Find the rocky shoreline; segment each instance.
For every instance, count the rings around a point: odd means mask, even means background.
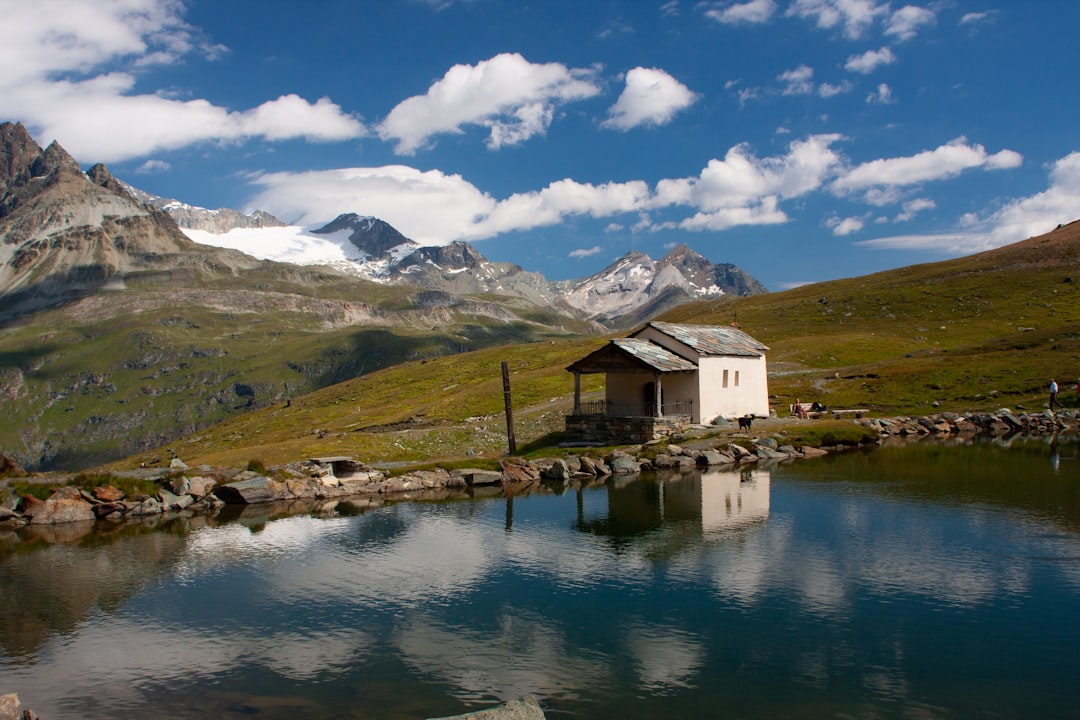
[[[532,460],[504,457],[499,470],[438,468],[412,471],[392,477],[380,470],[347,457],[315,458],[264,470],[231,470],[206,466],[191,468],[175,457],[168,468],[142,468],[112,475],[118,485],[123,480],[150,481],[157,491],[126,493],[107,483],[87,489],[64,484],[44,499],[8,492],[0,507],[0,529],[76,524],[122,524],[164,517],[215,516],[227,508],[298,504],[297,511],[308,511],[344,500],[356,510],[390,501],[475,495],[479,492],[523,494],[543,485],[593,481],[652,470],[717,467],[780,462],[824,455],[843,448],[797,447],[782,443],[782,437],[737,436],[735,440],[687,435],[670,444],[654,442],[593,457],[586,452]],[[1078,411],[1017,413],[1004,409],[994,413],[942,413],[928,416],[880,419],[864,418],[852,421],[870,430],[871,445],[896,437],[1006,435],[1017,433],[1040,435],[1076,432],[1080,419]]]

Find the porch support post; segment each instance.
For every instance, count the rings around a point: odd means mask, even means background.
[[[663,417],[663,412],[661,403],[662,395],[661,381],[662,375],[656,372],[654,385],[655,387],[655,396],[654,400],[655,406],[655,417]]]
[[[574,371],[574,406],[573,415],[581,415],[581,409],[580,400],[581,390],[580,371]]]

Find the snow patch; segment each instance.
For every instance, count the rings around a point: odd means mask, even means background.
[[[287,226],[267,228],[236,228],[222,235],[200,230],[183,229],[184,233],[193,241],[201,244],[238,250],[257,258],[304,265],[330,263],[361,258],[348,239],[349,232],[345,231],[324,235],[310,233],[311,227]]]

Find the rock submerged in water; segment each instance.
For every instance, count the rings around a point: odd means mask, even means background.
[[[428,719],[431,720],[545,720],[546,717],[536,698],[532,696],[527,696],[523,699],[511,701],[501,705],[466,714]]]

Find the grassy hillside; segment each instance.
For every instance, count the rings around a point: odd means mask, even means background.
[[[814,285],[785,292],[727,303],[722,302],[682,306],[664,317],[674,322],[727,323],[737,319],[741,326],[770,346],[771,388],[782,396],[821,400],[833,406],[867,407],[884,414],[928,412],[935,401],[954,409],[996,408],[1006,404],[1042,408],[1051,377],[1070,390],[1080,375],[1080,221],[1037,238],[965,258]]]
[[[492,346],[588,332],[589,325],[508,298],[462,298],[454,304],[435,306],[413,302],[416,289],[384,286],[310,268],[267,263],[245,273],[182,271],[128,276],[124,290],[98,293],[61,307],[25,316],[0,326],[0,414],[16,420],[0,424],[0,448],[31,469],[84,467],[131,454],[210,427],[230,417],[363,374],[412,360],[431,358]]]
[[[734,322],[769,346],[770,394],[779,413],[796,399],[819,400],[833,407],[866,407],[881,415],[930,413],[936,410],[991,410],[1003,406],[1032,409],[1044,407],[1049,379],[1056,376],[1067,401],[1080,370],[1080,221],[1023,243],[965,258],[809,286],[781,293],[686,305],[664,314],[661,320],[721,325]],[[513,345],[427,361],[413,361],[323,389],[299,399],[230,420],[158,452],[143,454],[132,461],[166,461],[171,450],[189,462],[236,465],[254,458],[273,463],[314,455],[344,454],[375,462],[417,462],[437,458],[496,455],[506,450],[500,364],[505,359],[511,367],[518,446],[560,431],[572,401],[573,378],[563,368],[605,342],[603,337]],[[601,378],[586,376],[585,392],[600,392]]]

